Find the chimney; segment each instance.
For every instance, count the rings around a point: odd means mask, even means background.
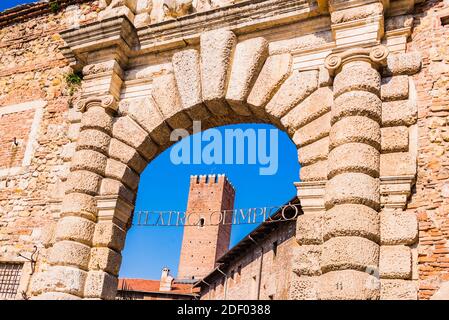
[[[170,273],[170,270],[166,267],[165,266],[162,270],[162,273],[160,283],[159,291],[163,291],[168,292],[166,291],[171,291],[172,285],[172,283],[174,279],[169,273]]]

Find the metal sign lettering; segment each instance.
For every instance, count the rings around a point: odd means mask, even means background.
[[[282,206],[227,210],[204,213],[193,212],[189,213],[178,211],[135,211],[136,221],[133,225],[142,226],[151,226],[156,227],[167,226],[171,227],[198,226],[196,227],[226,225],[258,224],[263,222],[270,223],[295,220],[301,213],[300,204],[290,204]]]

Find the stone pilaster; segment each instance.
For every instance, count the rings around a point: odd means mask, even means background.
[[[61,217],[57,224],[54,232],[56,240],[50,250],[48,261],[49,265],[48,270],[43,270],[34,277],[32,287],[32,293],[40,298],[50,299],[65,298],[83,298],[86,282],[90,276],[88,272],[91,264],[93,251],[92,247],[97,218],[97,206],[95,197],[99,194],[101,182],[105,173],[108,148],[112,127],[113,114],[116,108],[115,100],[112,96],[89,98],[81,101],[77,106],[78,110],[84,112],[82,116],[79,136],[70,167],[70,171],[66,183],[66,189],[61,211]]]
[[[334,104],[332,108],[328,166],[325,202],[326,210],[323,229],[323,246],[321,260],[320,299],[378,299],[380,294],[380,285],[378,279],[380,228],[379,230],[380,190],[379,173],[380,169],[381,127],[381,117],[382,103],[380,99],[381,77],[378,68],[387,62],[388,50],[382,46],[368,48],[356,48],[330,55],[326,60],[326,67],[335,76],[334,85]]]

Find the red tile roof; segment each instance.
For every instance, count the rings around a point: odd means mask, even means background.
[[[193,288],[193,284],[187,284],[174,282],[171,291],[159,291],[160,284],[160,280],[135,279],[123,278],[119,279],[118,286],[118,290],[125,290],[137,292],[155,293],[170,294],[177,294],[190,295],[199,293],[199,288]]]

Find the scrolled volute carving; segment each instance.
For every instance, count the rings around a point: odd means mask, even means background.
[[[387,58],[389,54],[389,51],[387,47],[383,45],[378,45],[380,46],[365,48],[357,48],[349,49],[345,51],[331,54],[326,58],[324,63],[326,68],[328,69],[331,75],[335,75],[337,73],[341,70],[342,66],[350,62],[357,61],[365,61],[371,63],[376,69],[382,66],[385,66],[387,62]]]
[[[75,105],[77,111],[84,112],[88,110],[89,108],[94,107],[101,107],[114,112],[117,110],[118,106],[117,100],[111,95],[105,95],[107,96],[97,97],[91,97],[79,100]]]

